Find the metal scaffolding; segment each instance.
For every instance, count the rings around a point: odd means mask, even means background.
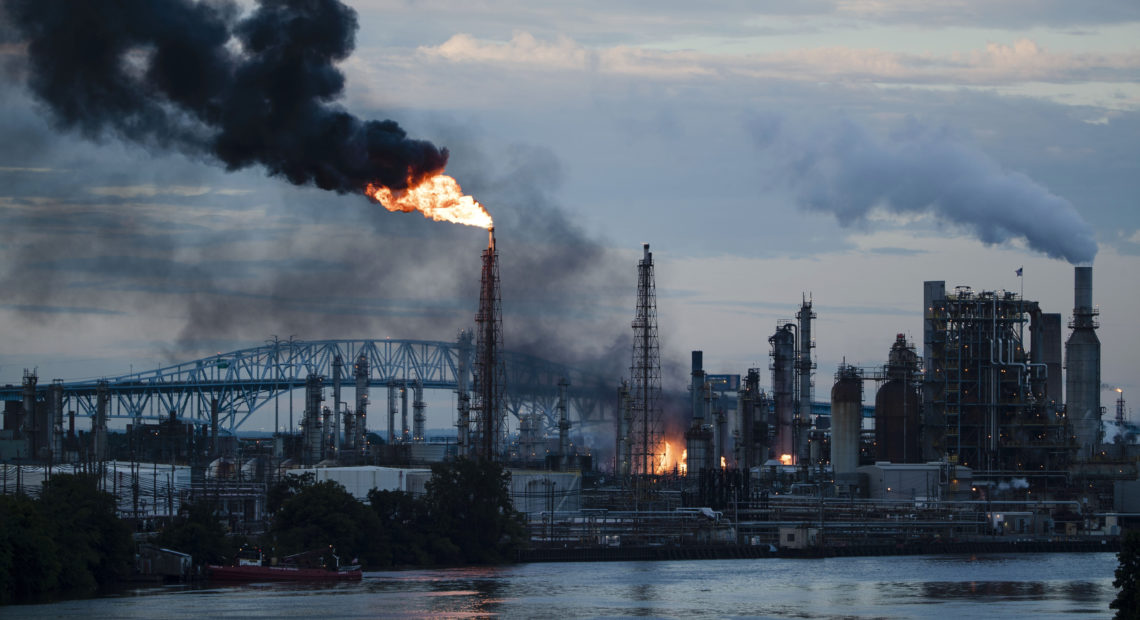
[[[638,264],[638,286],[635,316],[632,325],[634,331],[631,370],[631,389],[630,402],[632,422],[629,428],[631,465],[630,474],[643,475],[656,473],[658,462],[662,455],[658,453],[661,442],[661,377],[654,276],[652,255],[647,242],[643,247],[643,258]]]
[[[1047,380],[1047,364],[1033,362],[1023,345],[1025,325],[1030,315],[1041,314],[1037,302],[1025,301],[1017,294],[1005,291],[975,293],[968,287],[957,287],[954,293],[928,300],[926,344],[927,367],[925,378],[928,412],[942,422],[943,435],[939,441],[952,462],[983,471],[1044,471],[1064,469],[1071,453],[1072,443],[1065,417],[1048,403],[1044,393]]]
[[[503,341],[498,263],[498,258],[493,228],[489,232],[489,247],[483,252],[479,307],[476,317],[476,338],[474,368],[474,398],[470,409],[476,413],[475,428],[476,439],[474,444],[479,458],[494,460],[502,458],[507,427],[504,417],[503,393],[506,385],[505,368],[501,354],[503,350]]]

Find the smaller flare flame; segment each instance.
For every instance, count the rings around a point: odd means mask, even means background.
[[[726,470],[727,468],[726,462],[726,458],[722,455],[720,458],[720,465],[722,470]]]
[[[782,465],[792,465],[792,455],[788,454],[782,454],[779,459]]]
[[[679,473],[682,475],[687,475],[687,448],[682,451],[681,459],[678,464]]]
[[[455,179],[447,175],[440,173],[417,181],[409,177],[407,189],[393,190],[385,186],[369,183],[365,189],[366,195],[375,200],[391,212],[420,212],[428,219],[462,224],[491,229],[493,225],[493,220],[485,208],[471,196],[463,194],[462,189]]]

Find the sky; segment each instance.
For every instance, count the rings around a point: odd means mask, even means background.
[[[838,363],[879,367],[899,332],[922,348],[922,281],[1017,292],[1068,319],[1072,309],[1073,263],[1094,265],[1094,301],[1100,308],[1103,404],[1112,412],[1113,387],[1137,394],[1140,335],[1130,320],[1140,312],[1140,113],[1140,6],[1135,1],[981,0],[554,3],[350,0],[356,37],[333,55],[340,74],[321,102],[362,119],[395,120],[410,138],[449,149],[448,171],[495,216],[507,347],[617,375],[628,374],[638,261],[644,242],[653,250],[665,388],[685,388],[689,350],[701,349],[709,372],[742,374],[756,366],[768,383],[768,336],[810,296],[816,313],[816,400],[826,400]],[[201,126],[182,137],[147,133],[120,119],[91,124],[69,122],[35,90],[27,39],[9,13],[24,0],[4,0],[0,24],[0,383],[18,383],[25,368],[37,368],[41,381],[115,376],[260,344],[269,339],[396,338],[448,340],[473,322],[485,232],[386,211],[362,196],[296,183],[266,160],[246,161],[200,148]],[[156,57],[142,48],[125,57],[133,79]],[[231,10],[231,21],[248,16],[258,5],[245,1]],[[447,426],[450,411],[432,411],[428,425]],[[222,40],[233,54],[245,53],[240,42]]]

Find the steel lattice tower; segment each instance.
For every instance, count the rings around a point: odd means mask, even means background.
[[[647,242],[643,247],[644,255],[638,266],[638,288],[635,318],[632,323],[634,333],[631,369],[631,424],[629,429],[631,458],[630,473],[643,475],[655,473],[659,455],[655,453],[661,441],[661,412],[660,407],[661,385],[660,359],[652,256]]]
[[[503,396],[505,389],[505,365],[501,355],[503,343],[498,263],[493,228],[489,232],[489,245],[482,255],[482,268],[479,309],[476,315],[476,345],[474,365],[474,401],[470,409],[476,412],[476,432],[475,451],[478,457],[493,460],[498,458],[502,438],[506,431],[503,412]]]

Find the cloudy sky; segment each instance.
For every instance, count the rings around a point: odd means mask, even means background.
[[[817,399],[824,400],[838,362],[880,366],[897,332],[921,344],[922,281],[1016,291],[1067,317],[1072,310],[1072,263],[1094,263],[1094,300],[1100,307],[1104,381],[1140,397],[1140,333],[1132,323],[1140,310],[1140,5],[1133,0],[1040,0],[547,3],[356,0],[356,49],[337,64],[345,76],[343,93],[329,101],[363,119],[392,119],[413,137],[450,149],[448,171],[497,218],[507,345],[619,372],[630,364],[628,345],[641,243],[650,242],[656,263],[659,321],[668,380],[681,388],[688,350],[702,349],[711,372],[740,373],[768,365],[768,335],[810,294],[816,310]],[[447,340],[473,321],[484,232],[385,211],[361,196],[293,185],[256,163],[228,172],[217,156],[115,128],[90,131],[67,125],[31,90],[28,42],[6,17],[0,36],[0,383],[18,383],[24,368],[38,367],[41,380],[113,376],[258,344],[275,335],[305,339],[387,337]]]

